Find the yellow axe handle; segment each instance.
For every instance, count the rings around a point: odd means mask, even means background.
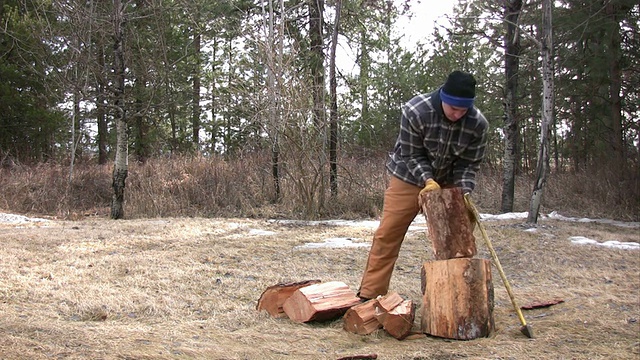
[[[514,308],[519,318],[522,325],[527,326],[526,321],[522,313],[520,308],[516,302],[514,295],[502,267],[497,255],[491,243],[483,225],[480,221],[480,217],[478,212],[475,206],[471,201],[468,194],[464,194],[464,199],[467,206],[473,213],[474,219],[478,226],[481,232],[486,245],[498,270]]]

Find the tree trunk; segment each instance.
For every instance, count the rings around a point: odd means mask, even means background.
[[[310,49],[310,60],[313,88],[313,117],[316,127],[321,130],[324,126],[324,97],[325,93],[324,82],[324,64],[323,41],[323,20],[324,0],[308,0],[309,4],[309,27]]]
[[[102,40],[98,40],[97,45],[97,60],[98,66],[96,106],[97,135],[98,151],[98,164],[102,165],[107,163],[107,139],[108,131],[105,107],[106,107],[106,84],[105,77],[107,73],[105,65],[105,55]]]
[[[518,20],[522,6],[522,0],[511,0],[506,2],[505,9],[505,26],[506,30],[505,41],[505,73],[506,77],[505,94],[505,113],[504,136],[505,136],[504,159],[501,212],[505,213],[513,211],[515,186],[515,177],[517,161],[517,153],[519,132],[517,94],[518,83],[519,61],[521,51],[520,42],[520,33],[518,27]]]
[[[536,180],[531,198],[530,209],[527,220],[528,223],[537,223],[544,190],[549,169],[549,144],[550,130],[553,123],[553,117],[554,101],[553,90],[554,84],[553,80],[552,35],[552,13],[553,5],[552,0],[542,0],[543,16],[543,22],[542,31],[543,39],[542,46],[543,88],[543,102],[540,145],[536,171]]]
[[[134,113],[131,117],[131,124],[135,126],[134,137],[135,135],[134,146],[135,156],[138,162],[143,163],[147,161],[150,152],[147,138],[148,126],[145,117],[146,95],[145,97],[146,87],[146,82],[145,78],[146,74],[139,67],[135,73],[136,79],[134,80],[133,93],[135,97]]]
[[[280,38],[278,52],[278,61],[275,60],[274,51],[274,46],[276,39],[274,24],[275,13],[273,7],[273,1],[269,1],[268,26],[268,31],[269,37],[266,42],[267,47],[266,52],[267,57],[266,62],[269,66],[266,65],[268,89],[267,94],[269,101],[269,124],[271,144],[271,159],[272,179],[274,187],[274,194],[273,203],[279,203],[281,194],[280,179],[280,116],[278,109],[279,105],[279,86],[276,86],[276,72],[280,73],[282,66],[282,33],[281,31],[279,38]],[[280,3],[281,11],[285,10]],[[284,19],[281,23],[284,24]]]
[[[116,154],[113,173],[112,185],[114,192],[111,208],[111,219],[120,219],[124,217],[124,197],[125,183],[128,173],[128,145],[127,122],[125,103],[124,99],[125,83],[125,68],[123,48],[124,33],[123,29],[125,21],[124,18],[124,8],[120,0],[114,0],[114,66],[115,72],[114,101],[114,106],[116,110],[116,125],[117,135]]]
[[[193,82],[192,107],[193,105],[192,116],[192,140],[194,151],[197,152],[201,149],[199,148],[200,118],[201,113],[200,102],[200,72],[201,40],[201,36],[199,33],[194,35],[194,55]]]
[[[363,26],[360,32],[360,52],[359,87],[361,105],[360,124],[357,129],[357,135],[360,140],[360,145],[367,147],[372,145],[372,138],[371,133],[367,127],[369,126],[371,121],[370,119],[368,86],[369,82],[370,62],[371,62],[368,48],[368,34],[367,29]],[[362,8],[366,2],[363,1]]]
[[[309,30],[310,52],[309,63],[311,71],[313,104],[312,115],[317,135],[319,139],[318,143],[320,144],[318,149],[311,149],[311,151],[317,151],[318,174],[319,178],[317,190],[317,209],[312,211],[316,211],[324,207],[325,195],[325,182],[326,176],[324,171],[327,161],[326,151],[327,143],[327,136],[325,118],[325,107],[324,103],[325,95],[325,84],[323,26],[324,0],[308,0],[309,14]],[[309,206],[306,210],[311,211],[313,207]]]
[[[610,81],[609,90],[611,121],[609,141],[611,147],[609,167],[612,177],[613,189],[616,189],[618,201],[622,201],[623,197],[626,192],[620,185],[624,178],[624,172],[627,167],[625,163],[626,156],[623,138],[622,114],[621,91],[622,78],[620,48],[621,50],[620,27],[617,5],[610,1],[605,4],[605,12],[610,20],[610,28],[608,33],[610,37],[608,46],[610,54],[609,57],[609,77]]]
[[[330,85],[331,97],[330,120],[329,158],[330,166],[330,190],[332,198],[336,199],[338,195],[338,183],[337,160],[338,126],[337,84],[335,71],[336,65],[336,51],[342,4],[342,0],[336,0],[336,11],[334,29],[332,37],[330,60]]]
[[[211,67],[211,74],[212,78],[211,83],[211,127],[210,140],[211,154],[214,154],[216,150],[216,144],[218,140],[219,128],[217,118],[217,102],[219,94],[216,87],[217,79],[216,75],[217,73],[217,66],[216,68],[217,60],[217,54],[218,46],[219,42],[217,37],[214,37],[211,43],[212,52]]]

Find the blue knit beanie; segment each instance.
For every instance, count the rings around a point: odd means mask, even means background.
[[[441,88],[440,93],[441,100],[448,105],[463,108],[470,108],[473,106],[475,98],[475,89],[476,81],[471,74],[456,70],[449,75],[443,87]]]

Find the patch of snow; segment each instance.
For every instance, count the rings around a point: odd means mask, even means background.
[[[640,228],[640,222],[626,222],[618,221],[607,219],[596,219],[580,218],[566,217],[561,215],[555,211],[553,211],[547,215],[548,218],[553,219],[565,221],[577,222],[584,223],[599,223],[612,225],[621,227],[636,228]]]
[[[0,223],[5,223],[20,224],[32,222],[47,222],[50,220],[39,218],[30,218],[25,216],[12,214],[2,213],[0,213]]]
[[[598,241],[581,236],[573,236],[568,239],[573,243],[580,245],[593,245],[607,247],[617,249],[627,249],[631,250],[638,249],[640,250],[640,243],[630,242],[621,242],[614,240],[606,241],[602,243],[598,242]]]
[[[330,248],[351,248],[370,247],[371,245],[370,243],[362,242],[354,242],[352,238],[329,238],[320,243],[306,243],[306,244],[294,247],[294,249],[307,249]]]
[[[528,216],[528,212],[510,212],[512,213],[507,213],[494,215],[490,214],[480,214],[480,219],[483,220],[503,220],[522,219],[526,219]]]
[[[375,230],[379,225],[379,220],[332,220],[312,221],[290,220],[267,220],[271,223],[288,224],[302,226],[346,226],[366,228]],[[371,246],[370,242],[354,242],[352,238],[330,238],[321,243],[309,243],[295,247],[299,249],[334,248],[362,248]],[[546,215],[541,215],[542,219],[551,219],[583,223],[599,223],[630,228],[640,228],[640,222],[624,222],[605,219],[596,219],[565,217],[554,211]],[[640,243],[634,242],[623,242],[612,240],[601,242],[581,236],[573,236],[568,239],[573,243],[579,245],[592,245],[617,249],[640,250]],[[51,220],[39,218],[32,218],[20,215],[0,213],[0,223],[21,224],[37,222],[47,222]],[[527,219],[528,212],[519,212],[494,215],[490,214],[480,214],[481,220],[496,220]],[[423,231],[427,228],[424,216],[417,216],[407,231]],[[274,236],[277,232],[258,229],[249,229],[248,234],[252,236]],[[226,224],[228,230],[234,230],[247,226],[239,223],[231,222]],[[527,232],[537,232],[538,228],[533,227],[523,230]],[[235,236],[243,236],[239,234]]]

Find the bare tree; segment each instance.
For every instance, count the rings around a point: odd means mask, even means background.
[[[536,179],[530,204],[530,208],[527,220],[528,223],[536,223],[538,218],[539,212],[547,177],[549,170],[549,147],[550,130],[553,123],[554,96],[553,93],[554,84],[553,79],[553,67],[552,52],[553,48],[552,27],[552,13],[553,5],[552,0],[542,0],[543,15],[542,20],[542,41],[541,45],[542,61],[543,89],[543,99],[540,144],[536,172]]]
[[[284,32],[285,16],[286,12],[283,0],[279,0],[279,11],[281,15],[279,33],[276,40],[276,30],[274,25],[275,15],[273,0],[269,0],[268,5],[268,14],[266,26],[268,30],[268,34],[265,53],[267,66],[268,84],[267,94],[268,98],[269,129],[271,141],[271,162],[272,178],[274,186],[274,195],[273,202],[279,202],[281,195],[281,191],[280,180],[281,176],[280,141],[282,118],[280,84],[276,84],[276,79],[281,79],[283,66],[284,38]],[[274,50],[276,41],[278,44],[277,56]]]
[[[201,77],[201,34],[197,28],[194,33],[193,47],[194,55],[193,74],[192,97],[192,104],[193,108],[192,113],[192,134],[193,138],[192,140],[194,149],[196,153],[200,151],[200,140],[199,135],[201,126],[200,121],[201,112],[200,103],[201,95],[200,97]]]
[[[342,0],[336,0],[336,11],[334,28],[332,36],[330,59],[330,95],[331,99],[330,116],[329,160],[330,164],[330,189],[332,198],[337,198],[338,191],[337,156],[338,130],[338,112],[337,97],[336,64],[336,50],[338,38],[338,33],[340,21],[342,5]]]
[[[506,80],[504,100],[505,111],[504,116],[504,144],[505,142],[503,162],[504,163],[503,172],[502,197],[501,210],[504,213],[513,211],[515,184],[515,176],[517,165],[517,151],[519,132],[517,95],[519,64],[519,59],[521,51],[520,40],[520,31],[518,27],[518,21],[522,6],[522,0],[505,0],[504,13],[506,33],[504,38],[505,54],[505,74]]]
[[[307,0],[309,12],[309,35],[310,57],[309,62],[312,80],[313,106],[312,115],[320,141],[322,148],[318,153],[318,163],[321,170],[315,174],[319,175],[319,192],[317,198],[319,210],[324,207],[325,195],[325,174],[322,169],[326,166],[326,144],[325,93],[324,45],[323,15],[324,11],[324,0]]]
[[[124,11],[126,5],[120,0],[114,0],[114,17],[113,19],[114,31],[113,39],[115,79],[114,94],[114,102],[117,137],[116,152],[113,174],[112,187],[114,191],[111,208],[111,219],[121,219],[124,215],[124,197],[125,183],[128,173],[128,145],[127,118],[124,95],[125,87],[125,65],[123,45],[124,37],[125,16]]]

